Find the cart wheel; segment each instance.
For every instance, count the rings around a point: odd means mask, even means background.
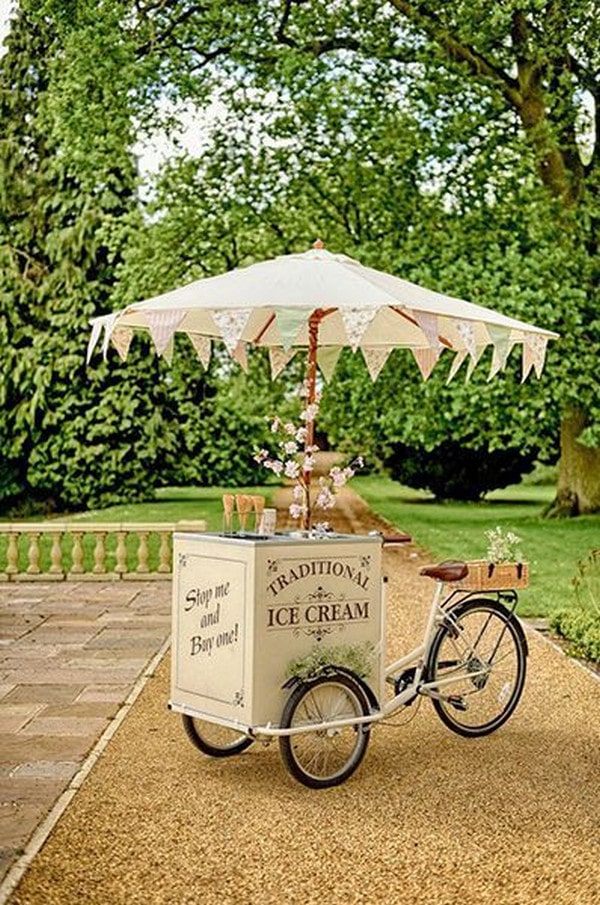
[[[428,682],[440,681],[440,688],[448,693],[448,699],[431,699],[439,718],[453,731],[463,736],[479,737],[491,733],[508,720],[518,704],[524,686],[526,671],[527,643],[518,620],[498,601],[485,599],[471,599],[457,605],[446,613],[446,618],[434,637],[427,667]]]
[[[347,675],[336,673],[321,676],[309,682],[298,685],[289,698],[283,712],[281,724],[283,729],[306,727],[306,732],[289,736],[281,736],[279,740],[282,759],[290,772],[298,781],[311,788],[328,788],[341,784],[357,769],[365,754],[369,739],[369,724],[363,724],[319,729],[319,724],[369,715],[370,711],[368,699],[360,684]]]
[[[249,747],[253,742],[252,738],[243,733],[233,729],[183,714],[182,718],[185,731],[190,741],[201,751],[205,754],[212,757],[229,757],[240,753]]]

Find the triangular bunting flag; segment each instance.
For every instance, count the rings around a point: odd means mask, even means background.
[[[133,329],[126,327],[116,327],[111,337],[111,341],[118,353],[122,361],[126,362],[133,335]]]
[[[424,381],[427,380],[440,357],[440,350],[431,348],[414,348],[412,351]]]
[[[510,328],[488,324],[486,325],[493,347],[492,361],[488,377],[488,381],[492,379],[497,373],[505,368],[509,352]]]
[[[464,362],[468,355],[468,351],[465,349],[457,352],[452,362],[446,382],[448,385],[456,375],[463,362]]]
[[[89,364],[95,348],[99,340],[104,325],[105,317],[98,317],[91,320],[92,329],[88,345],[86,360],[86,363]]]
[[[360,347],[371,379],[375,383],[392,350],[391,348],[382,349],[371,347]]]
[[[317,349],[317,361],[321,372],[326,382],[329,382],[332,376],[340,354],[343,347],[331,346],[324,346]]]
[[[419,327],[424,333],[430,349],[440,349],[439,328],[437,315],[427,312],[413,311],[412,313]]]
[[[163,355],[176,330],[185,318],[185,312],[180,311],[144,311],[144,317],[148,325],[150,334],[154,344],[156,351],[159,356]]]
[[[272,379],[276,379],[296,353],[297,349],[292,349],[286,350],[279,347],[269,347],[269,356],[271,371],[271,375]]]
[[[275,308],[276,322],[282,341],[282,345],[285,350],[289,349],[294,344],[300,329],[307,321],[310,315],[310,310],[298,308]]]
[[[532,364],[538,378],[540,377],[543,369],[545,360],[548,338],[539,334],[535,334],[525,333],[524,338],[523,362],[525,367],[526,358],[524,349],[528,349],[531,357],[531,363],[529,363],[529,354],[527,357],[528,365],[527,374],[531,369]]]
[[[102,350],[104,359],[106,360],[108,351],[109,344],[115,324],[119,316],[117,311],[106,316],[102,319],[104,323],[104,334]]]
[[[456,323],[457,330],[469,354],[472,358],[476,358],[475,332],[473,323],[469,321],[458,320]]]
[[[366,330],[376,315],[378,309],[372,308],[339,308],[340,312],[352,351],[356,351]]]
[[[212,317],[219,330],[225,345],[229,353],[233,356],[249,318],[250,314],[250,309],[245,308],[243,309],[228,309],[212,310]]]
[[[167,364],[171,365],[173,357],[174,349],[174,341],[172,336],[171,338],[165,347],[163,351],[162,356],[167,363]]]
[[[246,343],[242,341],[239,341],[234,349],[231,353],[232,357],[233,357],[247,374],[248,371],[248,365],[247,356]]]
[[[475,354],[470,356],[468,364],[466,377],[465,382],[469,381],[472,375],[474,370],[488,344],[483,344],[475,348]]]
[[[198,334],[188,334],[198,358],[205,370],[207,371],[210,363],[212,348],[211,338]]]

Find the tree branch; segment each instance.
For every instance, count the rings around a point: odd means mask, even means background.
[[[427,9],[423,3],[418,4],[404,0],[389,0],[393,7],[406,18],[421,29],[441,46],[452,61],[467,64],[472,74],[494,84],[513,107],[517,108],[522,100],[517,82],[513,79],[501,68],[485,57],[469,45],[461,41],[447,30],[432,11]]]

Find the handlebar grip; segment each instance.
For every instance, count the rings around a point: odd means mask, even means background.
[[[383,536],[382,540],[384,546],[390,546],[404,543],[408,543],[412,541],[412,537],[407,534],[397,534],[395,535],[389,535]]]

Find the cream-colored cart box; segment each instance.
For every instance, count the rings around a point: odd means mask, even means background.
[[[317,539],[283,534],[266,539],[200,534],[178,533],[174,534],[171,709],[240,728],[277,727],[290,690],[282,689],[290,662],[309,654],[316,646],[373,645],[372,672],[366,679],[380,701],[383,683],[383,617],[381,567],[381,538],[369,536],[337,535]]]

